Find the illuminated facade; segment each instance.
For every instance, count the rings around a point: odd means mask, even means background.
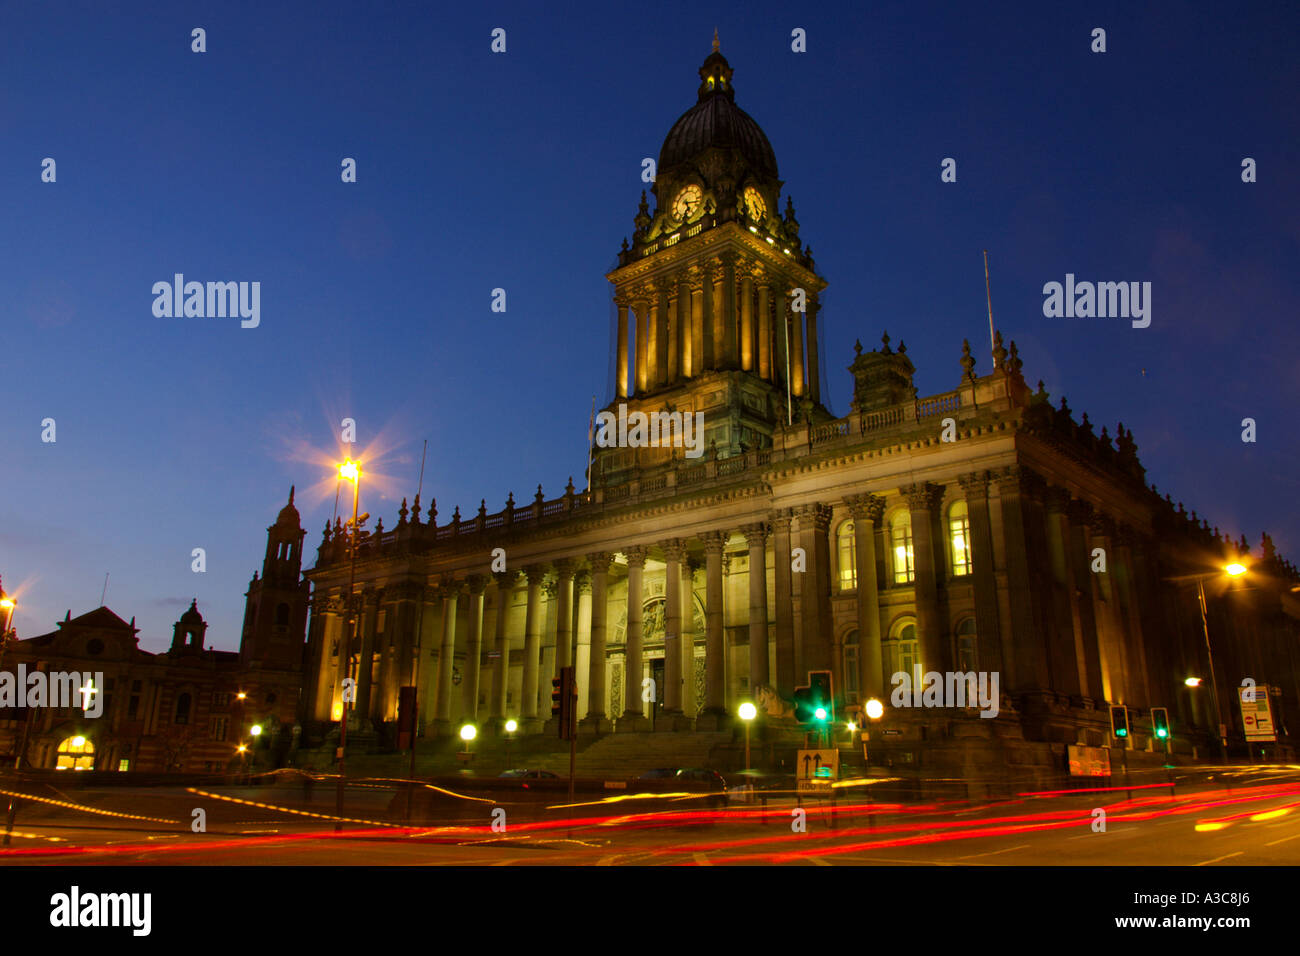
[[[873,745],[905,762],[979,770],[982,761],[1058,765],[1068,744],[1105,744],[1109,701],[1131,706],[1137,747],[1149,747],[1149,708],[1169,707],[1178,748],[1206,744],[1207,704],[1183,686],[1185,676],[1206,671],[1195,589],[1172,578],[1213,570],[1246,550],[1214,535],[1147,486],[1131,432],[1100,430],[1026,384],[1014,343],[995,342],[992,368],[980,375],[968,345],[953,357],[952,390],[919,398],[905,345],[855,350],[851,413],[836,419],[823,404],[817,297],[825,288],[787,196],[783,214],[775,153],[759,126],[736,105],[731,71],[716,44],[701,69],[697,103],[674,124],[660,152],[652,211],[645,195],[610,279],[617,309],[615,390],[606,413],[704,417],[702,455],[660,438],[595,449],[590,489],[520,503],[439,522],[436,506],[403,501],[396,525],[362,535],[357,558],[358,626],[352,639],[346,603],[349,541],[340,523],[326,529],[313,570],[304,723],[317,740],[340,718],[343,678],[355,674],[357,730],[393,743],[400,688],[416,685],[421,732],[447,734],[467,718],[491,730],[510,717],[538,733],[549,715],[550,680],[560,667],[575,665],[584,733],[726,730],[740,702],[763,702],[774,726],[809,670],[831,670],[841,715],[889,695],[896,671],[988,671],[1000,675],[1000,713],[990,720],[968,709],[889,709]],[[1211,594],[1210,626],[1220,637],[1214,660],[1226,689],[1247,675],[1280,688],[1288,716],[1297,698],[1295,569],[1271,554],[1257,561],[1253,590]]]

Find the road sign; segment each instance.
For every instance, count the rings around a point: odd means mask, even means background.
[[[796,763],[797,787],[799,792],[822,791],[832,790],[832,785],[839,777],[839,750],[834,748],[799,750]]]
[[[1266,685],[1252,687],[1238,688],[1241,711],[1247,741],[1271,742],[1276,740],[1271,711],[1269,687]],[[1252,695],[1254,700],[1248,700]]]

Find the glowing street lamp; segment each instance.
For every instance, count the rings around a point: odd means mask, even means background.
[[[259,724],[254,724],[250,729],[250,734],[255,738],[260,736],[263,731],[263,727]]]
[[[1187,677],[1184,682],[1185,686],[1192,688],[1196,688],[1200,687],[1202,683],[1202,679],[1198,677]]]
[[[745,731],[745,771],[749,772],[751,761],[750,738],[750,727],[757,714],[756,706],[751,702],[743,702],[738,709],[738,714],[744,723]]]
[[[4,611],[5,615],[4,627],[0,631],[0,660],[8,643],[14,636],[11,628],[13,615],[16,605],[14,600],[0,591],[0,611]]]
[[[345,670],[347,678],[355,680],[352,673],[352,649],[355,642],[355,633],[359,622],[355,606],[355,577],[359,535],[359,490],[362,471],[361,463],[350,458],[338,466],[339,478],[354,483],[354,504],[350,538],[351,555],[348,600],[351,621],[345,641]],[[345,784],[345,754],[349,701],[345,695],[341,705],[339,742],[337,751],[338,771],[337,812],[339,817],[343,817]],[[335,826],[336,831],[342,831],[341,819]]]
[[[470,753],[470,745],[477,735],[477,728],[472,724],[467,723],[462,725],[459,731],[459,737],[464,741],[466,754]]]
[[[883,705],[878,699],[872,698],[867,701],[865,708],[868,718],[872,720],[879,720],[883,715],[884,710]]]
[[[1201,614],[1205,644],[1207,652],[1207,663],[1210,675],[1211,703],[1214,723],[1218,726],[1212,728],[1219,745],[1221,759],[1227,760],[1226,748],[1225,725],[1222,720],[1217,684],[1217,678],[1214,668],[1209,630],[1206,598],[1203,584],[1206,577],[1216,577],[1216,573],[1196,575],[1199,606]],[[1235,562],[1224,566],[1221,570],[1231,577],[1240,577],[1249,570],[1243,565]]]

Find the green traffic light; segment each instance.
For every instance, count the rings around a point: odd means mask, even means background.
[[[1167,731],[1163,728],[1158,728],[1156,732],[1157,737],[1161,738],[1165,738],[1167,735]]]
[[[1116,736],[1121,737],[1127,737],[1128,733],[1127,729],[1123,728],[1119,728],[1116,732]]]
[[[827,710],[823,707],[817,707],[814,712],[815,719],[822,721],[827,720]]]

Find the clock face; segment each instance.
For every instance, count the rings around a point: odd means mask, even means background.
[[[760,193],[753,187],[747,187],[744,193],[744,199],[746,207],[750,215],[753,219],[761,221],[765,218],[766,210],[766,205]]]
[[[672,210],[675,217],[681,220],[692,219],[702,206],[702,193],[699,187],[695,185],[689,185],[679,192],[673,202]]]

